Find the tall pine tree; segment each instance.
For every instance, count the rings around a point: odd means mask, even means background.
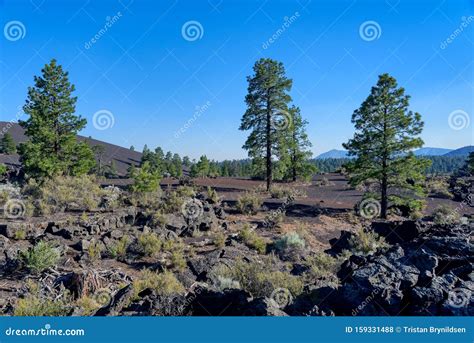
[[[312,145],[308,138],[306,131],[306,126],[308,122],[302,118],[299,107],[293,106],[288,110],[289,120],[287,134],[283,137],[282,148],[282,156],[280,156],[281,161],[286,161],[287,168],[286,171],[285,179],[295,181],[300,177],[304,179],[308,179],[316,172],[317,168],[308,161],[312,157],[312,153],[309,149]]]
[[[406,95],[404,88],[399,88],[395,79],[386,73],[379,76],[376,86],[372,87],[371,92],[360,108],[354,111],[352,118],[356,131],[353,138],[343,145],[355,159],[347,164],[351,182],[354,186],[366,180],[376,180],[380,187],[380,216],[386,219],[389,197],[398,204],[404,199],[413,199],[413,194],[421,196],[423,190],[421,184],[424,179],[424,171],[429,165],[429,161],[422,159],[417,159],[411,151],[424,145],[422,139],[418,137],[422,133],[423,125],[420,114],[408,110],[410,97]],[[405,197],[401,196],[407,191],[412,192],[411,196]],[[389,189],[395,190],[389,195]]]
[[[17,152],[16,145],[16,144],[11,135],[8,131],[2,137],[0,141],[0,153],[9,154],[13,154]]]
[[[78,98],[71,96],[75,88],[69,81],[67,72],[63,71],[62,67],[54,59],[42,69],[42,75],[34,77],[35,85],[28,88],[28,96],[23,110],[30,117],[25,121],[20,121],[20,125],[24,128],[29,140],[20,145],[20,155],[26,174],[35,177],[48,177],[59,174],[72,175],[79,175],[87,173],[95,166],[94,154],[86,142],[77,142],[76,134],[86,126],[86,120],[75,114],[75,105]]]
[[[250,157],[256,161],[264,160],[266,178],[267,190],[270,190],[273,178],[273,158],[276,154],[279,146],[281,134],[280,126],[274,123],[278,123],[282,116],[288,114],[288,104],[291,100],[289,93],[292,86],[292,80],[286,77],[283,64],[274,60],[266,58],[262,58],[256,62],[253,68],[254,75],[248,77],[248,93],[245,99],[247,105],[247,109],[242,118],[240,130],[252,130],[245,143],[243,148],[247,150]]]

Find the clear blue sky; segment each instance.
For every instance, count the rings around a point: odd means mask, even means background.
[[[378,75],[385,72],[392,74],[412,97],[411,109],[421,113],[425,122],[424,138],[426,146],[455,148],[473,144],[474,110],[473,94],[474,2],[469,0],[431,1],[412,0],[346,1],[294,1],[204,0],[182,1],[122,0],[98,1],[76,0],[0,0],[1,33],[0,41],[0,120],[12,120],[25,100],[27,89],[44,64],[54,57],[68,70],[78,96],[77,113],[88,119],[88,126],[81,134],[128,147],[133,144],[140,151],[145,143],[152,148],[157,146],[195,158],[202,154],[218,159],[247,157],[241,147],[248,133],[237,130],[245,108],[246,76],[251,74],[253,64],[259,57],[269,57],[282,61],[294,83],[291,96],[309,122],[308,131],[315,155],[333,148],[341,149],[341,144],[352,136],[351,114],[367,96]],[[113,128],[97,130],[92,123],[94,114],[101,110],[110,111],[114,118]],[[202,37],[182,36],[182,26],[189,21],[197,21],[202,27]],[[367,21],[374,21],[381,28],[376,37],[361,35],[360,26]],[[24,37],[3,32],[10,21],[19,21],[25,28]],[[448,125],[449,116],[454,110],[465,123]],[[196,107],[207,104],[206,108],[195,116]],[[89,41],[97,34],[99,38],[94,44]],[[272,43],[267,42],[274,33],[276,38]],[[290,23],[283,31],[286,16]],[[111,25],[101,33],[108,20]],[[452,126],[461,125],[462,129],[454,130]],[[183,127],[194,116],[192,124]]]

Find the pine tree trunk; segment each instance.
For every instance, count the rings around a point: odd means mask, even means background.
[[[386,219],[387,217],[388,198],[387,193],[387,180],[386,176],[383,176],[381,186],[381,214],[380,214],[382,219]]]
[[[268,102],[267,103],[267,112],[266,133],[266,165],[267,187],[267,191],[270,191],[272,184],[272,171],[271,150],[271,110],[270,110]]]

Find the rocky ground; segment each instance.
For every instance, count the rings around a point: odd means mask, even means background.
[[[4,220],[0,225],[0,310],[3,315],[86,315],[109,316],[123,315],[180,316],[243,316],[396,315],[474,315],[474,247],[472,241],[473,218],[468,216],[458,224],[434,224],[427,218],[420,220],[367,221],[355,219],[353,214],[314,211],[319,227],[317,231],[312,225],[300,225],[297,220],[271,221],[282,207],[296,219],[301,207],[291,201],[269,208],[265,206],[254,213],[241,214],[233,202],[224,203],[208,192],[202,191],[179,199],[179,210],[155,215],[145,208],[130,205],[112,210],[88,211],[70,210],[51,216]],[[322,228],[334,229],[331,235],[320,235]]]

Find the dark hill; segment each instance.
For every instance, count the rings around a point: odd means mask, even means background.
[[[120,176],[125,176],[129,167],[133,164],[137,166],[140,162],[142,154],[138,152],[112,144],[78,135],[78,140],[85,141],[92,147],[98,145],[103,146],[105,150],[102,156],[102,164],[106,165],[114,162],[117,171]],[[18,144],[27,140],[22,127],[17,123],[4,122],[0,121],[0,138],[7,132],[11,134],[15,142]],[[0,154],[0,163],[2,163],[13,166],[19,166],[19,155],[4,155]]]
[[[467,146],[454,150],[443,155],[444,156],[466,156],[466,157],[470,154],[468,153],[474,152],[474,146],[470,145],[472,146]]]

